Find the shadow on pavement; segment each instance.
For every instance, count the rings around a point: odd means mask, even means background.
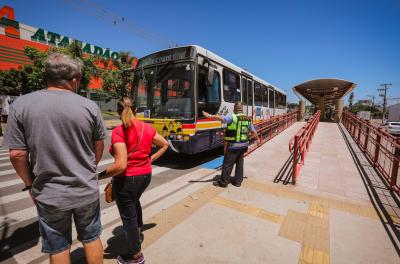
[[[285,185],[288,185],[286,184],[292,183],[293,166],[291,166],[293,161],[293,152],[292,152],[289,157],[286,161],[282,167],[279,171],[277,175],[274,179],[273,182],[276,183],[282,182],[284,186]]]
[[[11,236],[8,236],[8,225],[7,220],[2,224],[1,229],[0,254],[0,262],[13,257],[14,255],[31,248],[37,245],[40,237],[39,228],[38,222],[36,221],[26,226],[16,229]],[[12,251],[9,250],[12,249]]]
[[[207,162],[215,159],[221,156],[223,152],[222,148],[215,149],[199,153],[194,155],[182,154],[169,151],[157,160],[154,164],[161,167],[165,167],[180,170],[184,170],[188,169],[193,168]]]
[[[222,175],[215,175],[213,178],[204,180],[191,180],[187,182],[189,183],[207,183],[211,182],[218,181],[221,176]]]
[[[341,132],[362,179],[364,185],[366,189],[371,202],[377,213],[383,226],[397,253],[400,257],[400,228],[398,220],[400,219],[400,203],[399,198],[395,193],[391,191],[387,183],[380,174],[373,166],[363,152],[357,145],[351,137],[340,124],[338,124],[340,132]],[[393,218],[397,218],[397,222],[393,221]]]
[[[112,231],[113,235],[112,237],[107,240],[107,244],[105,249],[104,252],[104,259],[113,259],[117,258],[118,255],[122,254],[126,254],[128,251],[124,234],[122,226],[118,226]],[[158,224],[154,223],[150,223],[148,224],[144,224],[142,228],[142,231],[144,235],[144,239],[145,239],[146,231],[153,228]]]

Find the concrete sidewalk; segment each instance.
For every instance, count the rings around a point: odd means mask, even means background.
[[[248,177],[240,189],[230,185],[227,189],[215,187],[208,181],[221,172],[205,169],[178,181],[183,185],[187,180],[191,183],[164,199],[159,199],[144,210],[144,215],[148,217],[146,221],[145,241],[143,245],[146,263],[399,263],[399,258],[385,231],[377,213],[369,201],[362,196],[346,195],[346,191],[338,192],[337,182],[345,176],[324,182],[324,188],[318,188],[304,184],[297,186],[272,183],[289,157],[287,144],[290,137],[301,127],[302,123],[297,123],[263,146],[245,159],[245,175]],[[329,131],[337,132],[332,126],[320,124],[313,146],[314,151],[320,151],[328,143],[319,141],[319,137],[326,137],[344,156],[340,166],[352,166],[340,137],[325,135]],[[122,250],[124,246],[120,223],[116,223],[111,233],[104,234],[108,239],[104,241],[110,254],[106,263],[115,263],[113,252]],[[356,187],[357,172],[352,169],[347,170],[352,186],[362,189],[362,185]],[[324,166],[315,172],[318,178],[324,173]],[[151,194],[146,192],[143,198],[145,204]],[[305,183],[307,170],[304,166],[303,181]],[[207,180],[190,181],[199,177]],[[329,191],[328,182],[335,191]],[[322,151],[321,160],[327,154]],[[173,185],[164,187],[164,192]],[[329,174],[331,178],[338,175]],[[313,154],[308,157],[312,161]],[[342,188],[346,183],[339,184]]]
[[[240,189],[231,185],[227,188],[219,188],[212,185],[213,178],[220,174],[220,171],[207,168],[199,168],[169,182],[145,192],[141,200],[145,222],[143,250],[147,263],[335,263],[400,263],[400,259],[395,248],[397,238],[395,232],[390,236],[386,221],[394,226],[400,226],[397,216],[396,200],[382,200],[389,197],[390,193],[383,191],[384,185],[377,183],[377,177],[373,184],[380,188],[381,203],[389,205],[391,211],[387,210],[390,219],[382,220],[383,210],[376,210],[363,189],[360,172],[352,158],[354,150],[350,154],[348,139],[344,139],[337,124],[320,124],[296,186],[288,184],[287,175],[290,175],[290,163],[288,147],[289,140],[304,123],[296,123],[245,158],[245,173],[247,177]],[[105,263],[116,263],[115,257],[126,250],[120,218],[115,204],[103,210],[101,216],[103,231],[101,237],[105,250]],[[17,251],[13,256],[12,263],[48,263],[48,257],[40,252],[41,244],[37,243],[28,250]],[[75,230],[73,234],[72,263],[84,263],[82,246],[76,239]],[[363,167],[368,163],[362,159]],[[336,165],[329,166],[329,160]]]

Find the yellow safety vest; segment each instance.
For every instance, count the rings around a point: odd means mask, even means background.
[[[245,142],[249,141],[248,132],[249,134],[249,128],[251,124],[251,119],[246,116],[242,114],[233,114],[232,117],[232,121],[228,126],[225,133],[225,140],[230,142],[234,142],[238,143]]]

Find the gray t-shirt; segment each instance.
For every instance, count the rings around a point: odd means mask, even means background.
[[[98,199],[98,180],[96,175],[95,142],[106,138],[106,130],[100,109],[94,102],[67,90],[41,90],[20,97],[14,101],[10,108],[4,142],[5,147],[11,149],[28,149],[33,173],[36,177],[33,183],[32,193],[36,200],[41,204],[48,207],[53,207],[63,210],[75,208],[91,203]]]

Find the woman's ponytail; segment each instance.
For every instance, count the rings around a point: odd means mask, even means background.
[[[123,110],[121,114],[120,112],[120,116],[125,129],[129,127],[133,124],[133,121],[135,118],[136,107],[134,103],[131,98],[127,97],[123,97],[119,103],[119,109]]]

